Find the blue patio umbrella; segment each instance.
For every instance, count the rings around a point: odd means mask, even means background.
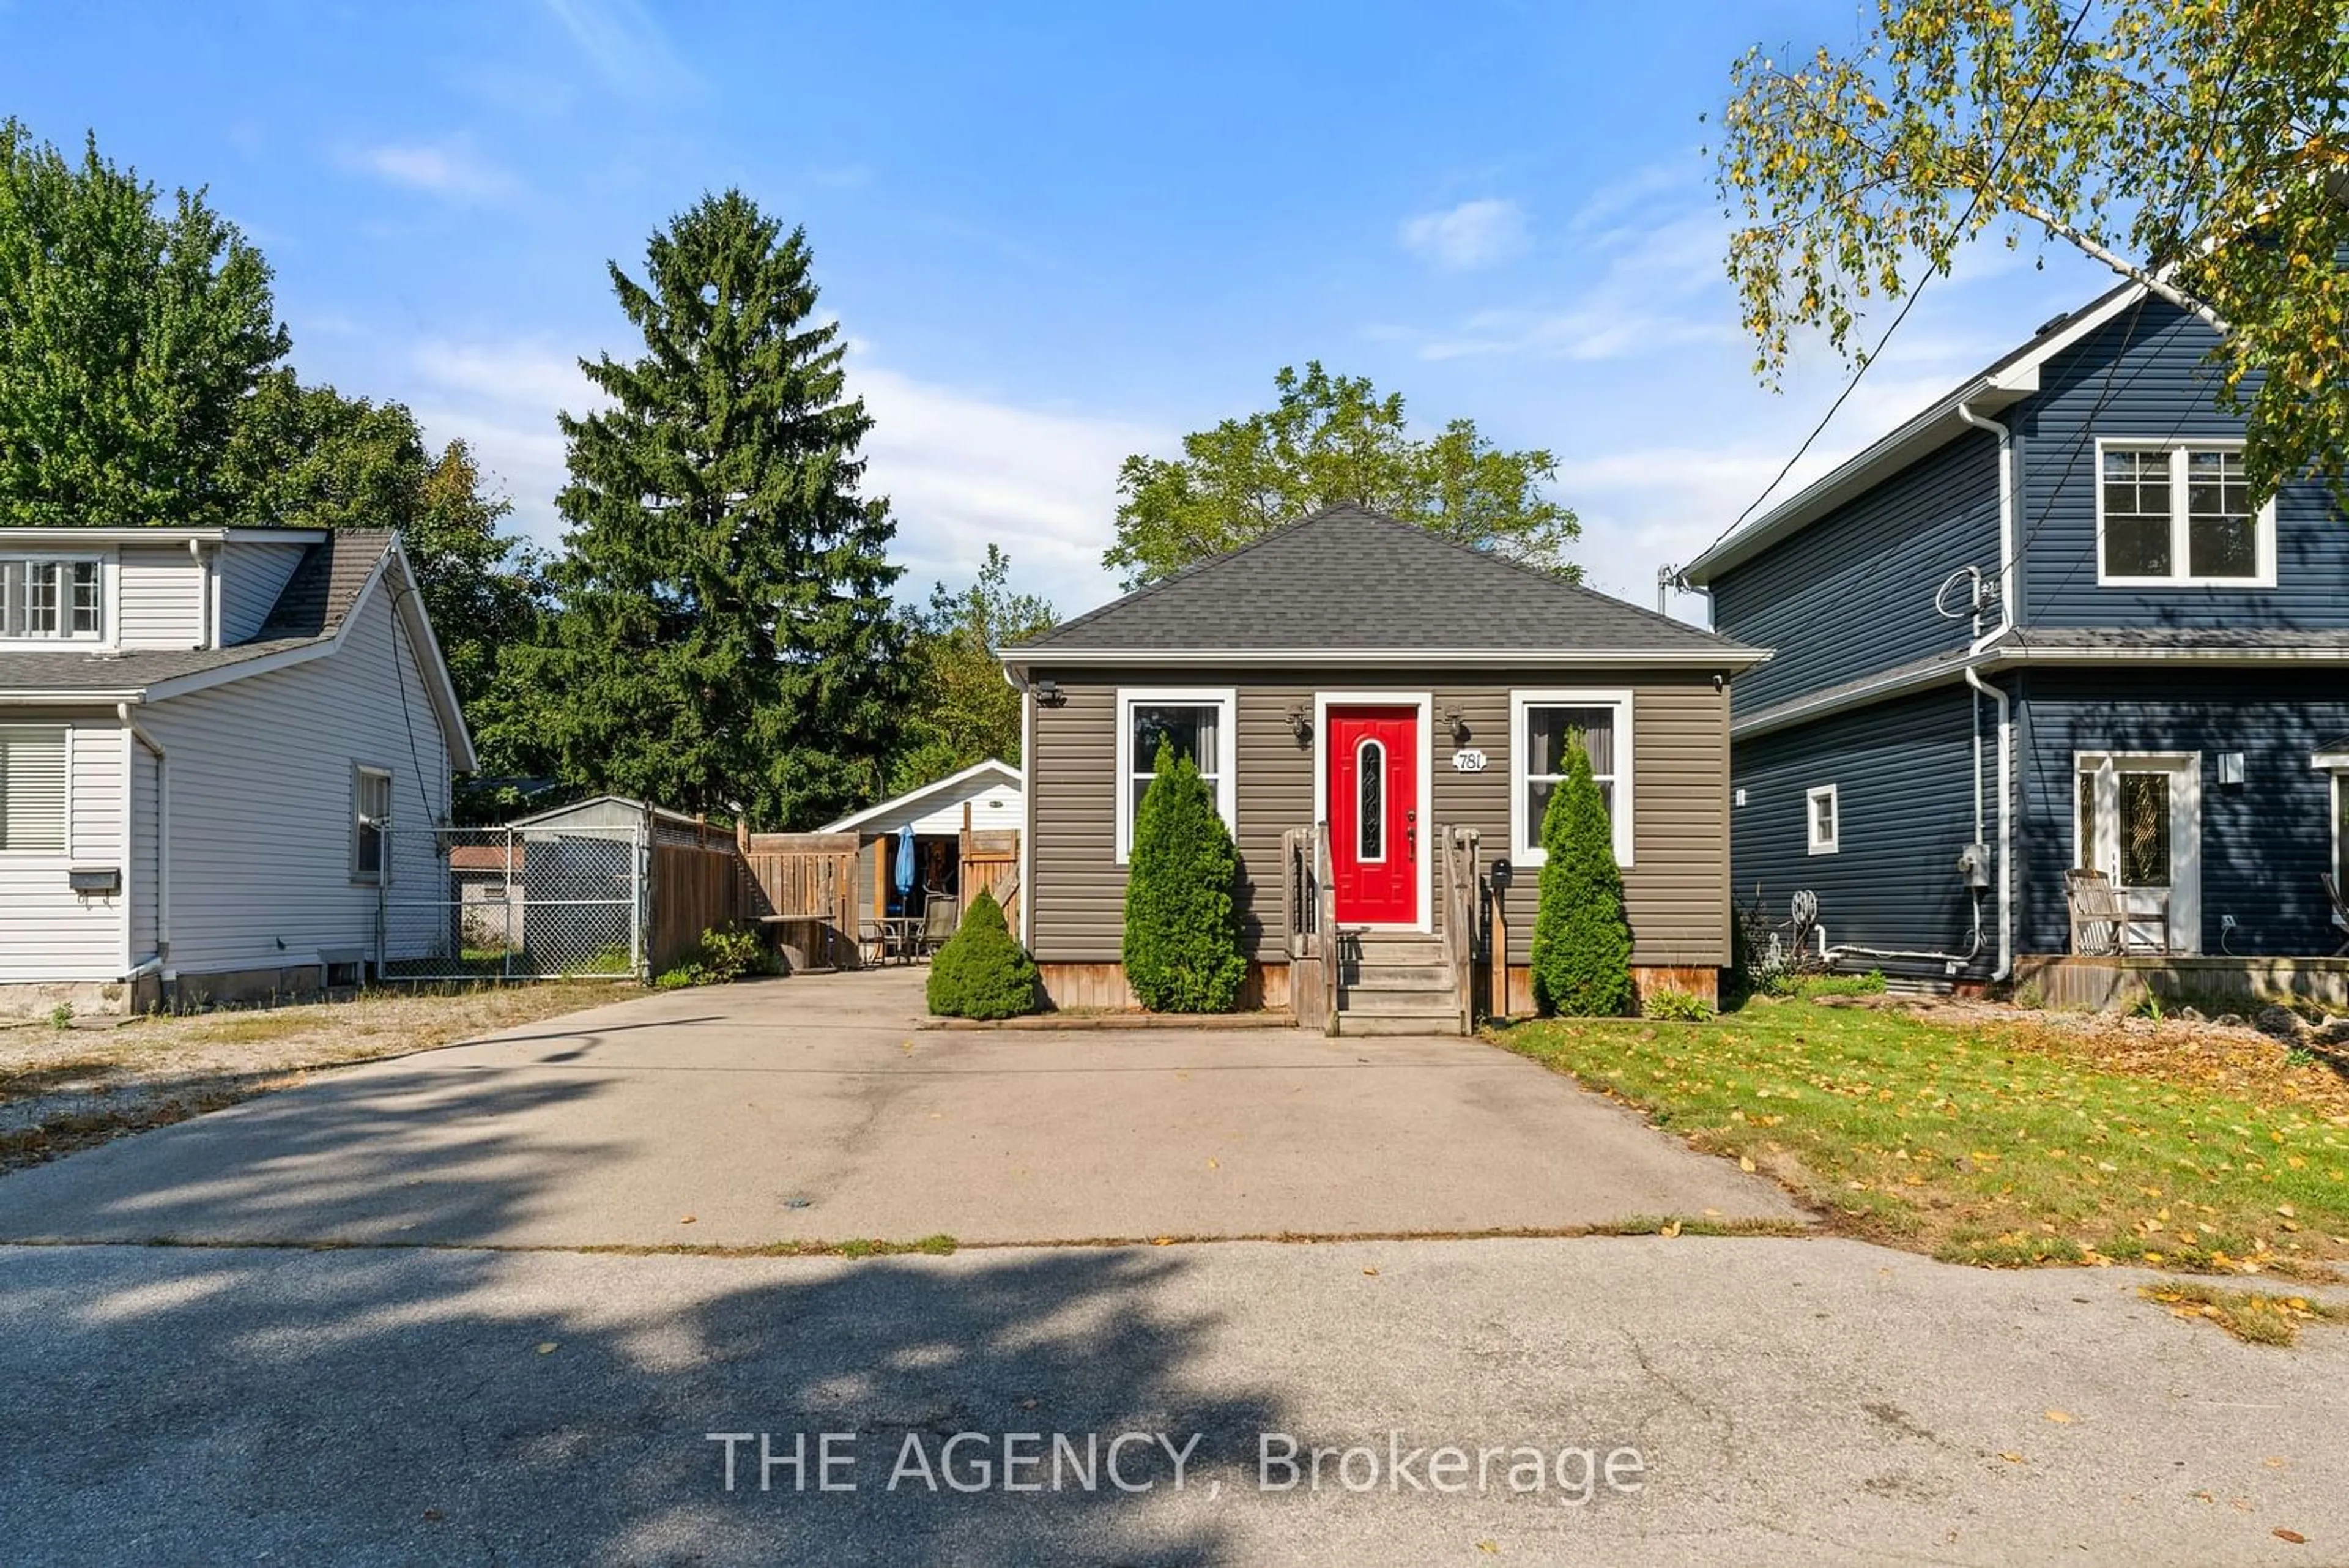
[[[915,880],[915,835],[909,823],[900,828],[894,876],[895,887],[902,901],[909,895]]]

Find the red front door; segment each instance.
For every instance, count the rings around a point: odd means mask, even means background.
[[[1326,713],[1324,747],[1336,917],[1340,924],[1416,925],[1420,917],[1421,804],[1417,796],[1418,714],[1415,705],[1330,707]]]

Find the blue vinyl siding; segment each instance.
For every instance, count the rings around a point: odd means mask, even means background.
[[[2201,950],[2218,954],[2220,915],[2233,913],[2242,926],[2229,945],[2238,953],[2323,954],[2340,945],[2318,877],[2327,867],[2331,846],[2329,777],[2311,767],[2314,752],[2349,732],[2349,680],[2336,673],[2281,673],[2265,670],[2192,670],[2172,668],[2140,671],[2033,670],[2020,679],[2018,765],[2023,830],[2018,836],[2018,950],[2061,953],[2069,944],[2061,872],[2072,864],[2075,753],[2080,751],[2201,752]],[[2245,782],[2240,788],[2218,785],[2216,756],[2224,751],[2245,753]]]
[[[1740,906],[1759,900],[1774,921],[1784,921],[1796,889],[1815,891],[1829,941],[1887,950],[1963,952],[1971,941],[1973,904],[1955,868],[1958,855],[1973,836],[1972,692],[1962,685],[1920,694],[1734,744],[1732,788],[1745,791],[1744,805],[1732,806],[1733,891]],[[1828,783],[1838,787],[1839,849],[1833,856],[1808,853],[1806,793]],[[1995,842],[1995,750],[1985,747],[1986,836]],[[1987,970],[1995,961],[1995,900],[1984,899],[1985,950],[1977,968]]]
[[[2025,539],[2021,595],[2030,626],[2223,627],[2313,629],[2349,627],[2349,530],[2320,483],[2296,481],[2277,498],[2277,586],[2272,588],[2099,588],[2095,541],[2098,436],[2184,441],[2199,437],[2240,438],[2244,421],[2217,407],[2218,370],[2207,358],[2216,337],[2200,320],[2149,297],[2043,368],[2042,389],[2007,416],[2020,441],[2023,491],[2017,523]]]
[[[1997,445],[1986,432],[1969,431],[1861,498],[1847,504],[1719,577],[1711,588],[1714,629],[1750,645],[1775,649],[1772,659],[1739,679],[1733,693],[1733,711],[1747,713],[1829,686],[1966,646],[1970,625],[1940,617],[1932,606],[1936,589],[1951,572],[1971,564],[1994,577],[1999,563]]]

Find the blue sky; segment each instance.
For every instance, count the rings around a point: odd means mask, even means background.
[[[637,269],[646,236],[707,189],[736,184],[810,234],[824,301],[852,338],[851,377],[876,416],[869,483],[895,499],[909,590],[968,576],[990,539],[1011,552],[1016,579],[1072,613],[1104,599],[1118,461],[1268,401],[1274,369],[1313,358],[1404,394],[1415,421],[1467,416],[1505,445],[1549,447],[1561,460],[1556,493],[1585,518],[1580,557],[1599,587],[1651,603],[1655,566],[1693,556],[1754,498],[1843,384],[1840,362],[1806,350],[1780,395],[1758,388],[1721,263],[1725,230],[1700,151],[1732,58],[1749,43],[1848,46],[1873,4],[1433,5],[657,5],[628,0],[485,0],[479,4],[38,6],[0,0],[0,109],[66,145],[95,129],[104,151],[165,187],[199,184],[267,251],[305,378],[413,406],[433,437],[471,439],[515,502],[518,525],[551,544],[563,453],[553,414],[588,402],[574,358],[629,347],[604,265]],[[1845,454],[2109,280],[2064,252],[2045,265],[1986,246],[1934,286],[1795,480]]]

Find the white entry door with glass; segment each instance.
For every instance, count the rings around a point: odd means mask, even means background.
[[[2084,752],[2075,756],[2075,867],[2104,872],[2118,890],[2132,916],[2127,948],[2148,948],[2163,934],[2168,952],[2190,954],[2199,951],[2200,753]]]

